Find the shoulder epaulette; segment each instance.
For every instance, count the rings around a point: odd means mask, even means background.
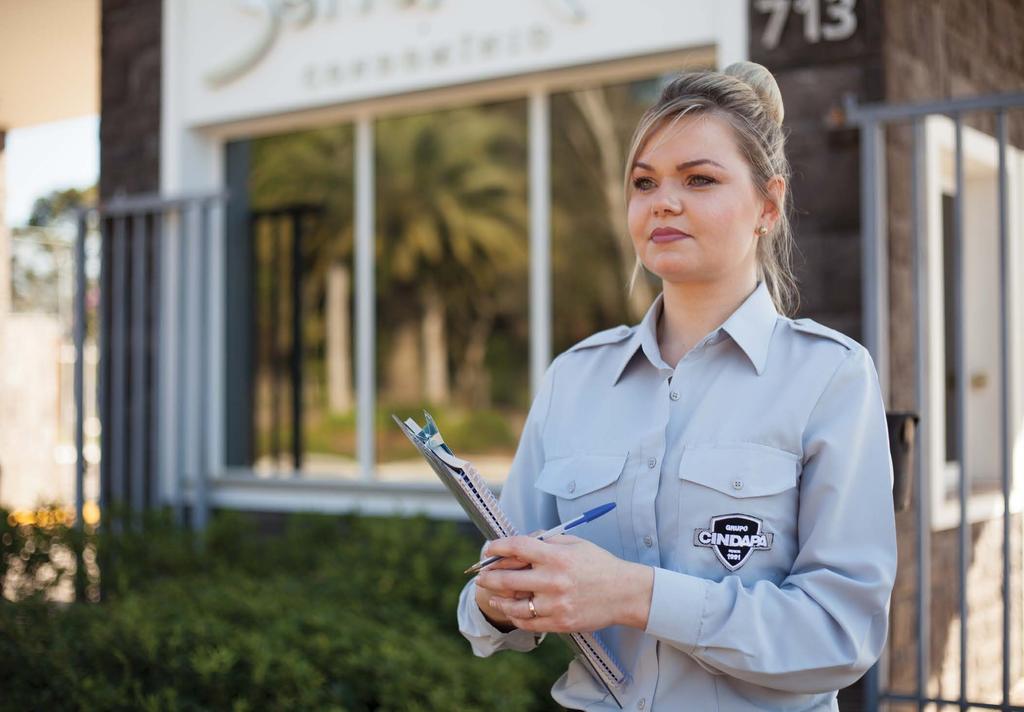
[[[809,318],[791,319],[791,323],[794,329],[802,332],[811,334],[830,339],[839,343],[849,350],[854,350],[858,345],[856,341],[841,332],[821,324]]]
[[[615,327],[598,332],[580,341],[568,349],[568,351],[574,351],[586,348],[614,343],[622,341],[631,335],[635,327],[630,327],[623,325]]]

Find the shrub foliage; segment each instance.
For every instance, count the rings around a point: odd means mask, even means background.
[[[457,630],[454,608],[465,577],[460,571],[478,555],[479,542],[452,523],[418,519],[300,514],[288,516],[282,532],[262,533],[249,515],[220,512],[201,538],[173,524],[166,515],[152,515],[117,534],[72,531],[64,522],[22,525],[0,509],[0,580],[8,581],[0,605],[0,709],[179,710],[533,710],[557,709],[548,690],[570,655],[559,642],[548,642],[529,655],[502,653],[487,659],[475,658]],[[97,561],[98,581],[80,580],[81,590],[98,583],[100,595],[70,603],[53,601],[52,590],[75,575],[74,555],[68,568],[67,548],[78,549],[79,561]]]

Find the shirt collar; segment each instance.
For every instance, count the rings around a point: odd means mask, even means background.
[[[718,329],[725,331],[745,353],[758,375],[764,373],[770,341],[778,318],[778,313],[773,303],[765,281],[761,280],[755,289]],[[620,362],[616,364],[613,375],[613,385],[617,382],[639,347],[643,350],[649,361],[658,368],[668,367],[662,359],[657,342],[657,322],[663,308],[664,295],[661,291],[651,305],[630,339]]]

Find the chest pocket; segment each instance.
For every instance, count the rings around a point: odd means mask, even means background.
[[[686,447],[679,464],[679,478],[717,491],[735,498],[741,499],[768,496],[783,492],[796,486],[799,464],[797,456],[779,449],[756,445],[722,445],[712,446]]]
[[[679,541],[695,568],[692,572],[715,579],[733,571],[748,583],[761,577],[778,581],[788,572],[796,553],[796,534],[799,496],[797,487],[800,464],[798,456],[782,450],[757,444],[725,444],[710,446],[686,447],[679,464]],[[767,535],[754,550],[716,546],[711,542],[709,532],[717,535],[739,531]]]
[[[618,502],[617,489],[629,453],[614,455],[598,455],[590,454],[569,456],[551,460],[545,463],[535,483],[536,488],[555,497],[560,521],[564,522],[582,514],[586,511],[609,502]],[[621,541],[619,533],[619,509],[616,509],[570,532],[574,535],[587,539],[607,550],[617,554],[621,551]]]

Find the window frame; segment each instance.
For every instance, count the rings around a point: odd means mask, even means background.
[[[942,201],[944,195],[955,195],[955,125],[951,118],[934,114],[923,119],[924,153],[923,177],[924,221],[922,237],[926,242],[927,264],[925,268],[927,301],[924,306],[928,338],[925,381],[928,391],[922,419],[936,426],[925,429],[920,452],[929,477],[931,530],[940,531],[960,526],[960,498],[948,487],[959,480],[960,462],[946,460],[946,383]],[[1008,290],[1009,350],[1008,379],[1014,390],[1009,394],[1011,480],[1010,513],[1024,511],[1024,426],[1024,399],[1021,392],[1024,363],[1020,357],[1024,343],[1024,289],[1020,283],[1024,273],[1024,251],[1018,246],[1024,236],[1024,212],[1012,196],[1021,194],[1024,171],[1024,152],[1007,144],[1008,243],[1010,264]],[[965,241],[986,211],[994,227],[990,228],[998,258],[998,217],[995,191],[998,184],[998,139],[966,125],[962,127],[965,196],[963,233]],[[980,480],[998,486],[989,491],[968,493],[967,514],[969,524],[1003,517],[1004,502],[1001,490],[1001,455],[996,455],[994,472]],[[989,316],[993,320],[987,327],[999,336],[998,302],[993,310],[970,310],[972,320]],[[1007,389],[999,380],[997,352],[993,382],[996,409],[1000,408],[998,393]],[[992,193],[979,195],[977,181],[992,181]],[[991,425],[998,430],[1001,416],[998,409]],[[964,296],[969,305],[975,299],[965,287]],[[968,441],[967,458],[978,448]],[[999,284],[998,270],[986,276]],[[970,373],[971,355],[969,351],[967,369]]]

